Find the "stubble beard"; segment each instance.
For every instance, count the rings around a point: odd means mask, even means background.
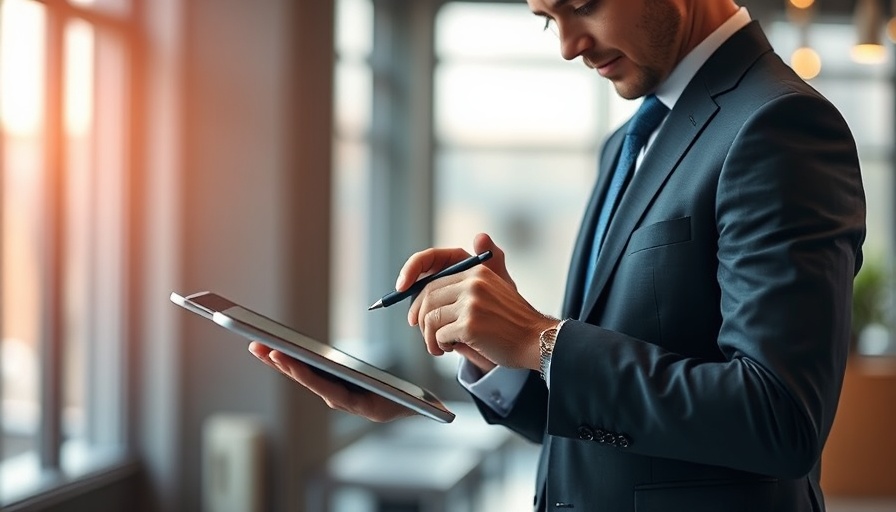
[[[682,15],[669,0],[648,0],[642,17],[636,28],[648,38],[646,49],[648,54],[644,64],[637,65],[637,74],[630,81],[620,80],[612,82],[617,94],[624,99],[632,100],[654,92],[675,66],[674,59],[676,48],[676,43],[682,24]]]

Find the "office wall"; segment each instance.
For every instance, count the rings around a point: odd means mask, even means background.
[[[165,303],[169,291],[191,292],[211,289],[324,339],[327,333],[329,239],[330,99],[332,84],[332,2],[297,2],[293,0],[166,0],[150,8],[148,137],[142,297],[139,303],[147,312],[135,361],[140,374],[136,380],[138,408],[135,419],[136,448],[146,465],[146,492],[150,510],[201,510],[201,431],[206,418],[217,413],[253,414],[263,421],[267,443],[266,510],[302,510],[304,480],[326,455],[329,446],[326,408],[307,393],[249,356],[243,340]]]
[[[288,0],[204,0],[187,3],[184,181],[183,208],[187,220],[183,225],[183,286],[188,290],[210,289],[248,304],[314,334],[325,337],[329,237],[324,225],[329,213],[328,117],[307,115],[310,106],[329,103],[327,96],[309,97],[307,81],[329,82],[327,63],[332,60],[332,29],[325,12],[332,4],[311,6]],[[326,431],[322,408],[290,382],[250,358],[242,341],[192,318],[184,323],[182,356],[184,396],[182,426],[185,510],[199,510],[199,447],[202,422],[211,414],[222,411],[249,412],[264,418],[269,437],[271,509],[295,509],[304,471],[326,452]],[[325,142],[306,149],[324,154],[303,154],[298,148],[304,139],[326,132]],[[311,55],[326,56],[315,70]],[[317,309],[319,315],[302,315],[305,308]],[[297,278],[295,268],[314,269]],[[329,88],[323,85],[313,89],[327,94]],[[298,165],[303,161],[325,165]]]

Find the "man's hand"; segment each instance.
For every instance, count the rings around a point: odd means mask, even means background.
[[[310,366],[258,342],[252,341],[247,349],[264,363],[289,377],[319,396],[330,408],[350,413],[377,422],[385,422],[404,417],[413,416],[415,412],[381,396],[318,372]]]
[[[537,311],[518,292],[506,268],[504,252],[496,246],[488,235],[480,234],[474,240],[474,250],[477,254],[490,249],[494,256],[482,264],[467,271],[433,281],[416,297],[408,313],[408,324],[419,326],[430,354],[441,355],[454,349],[486,373],[497,364],[509,367],[538,369],[540,365],[539,333],[556,324],[556,320]],[[405,289],[417,280],[470,256],[462,249],[429,249],[412,255],[401,269],[396,286],[398,290]]]

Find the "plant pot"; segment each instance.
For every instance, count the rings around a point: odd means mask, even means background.
[[[890,497],[896,497],[896,357],[865,357],[853,354],[848,362],[837,414],[822,456],[822,488],[827,495]]]

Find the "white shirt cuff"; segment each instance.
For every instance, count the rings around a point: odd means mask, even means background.
[[[529,369],[508,368],[499,366],[484,375],[480,369],[465,359],[462,359],[459,366],[457,378],[459,383],[474,396],[486,404],[500,416],[506,417],[512,409],[528,377]]]

